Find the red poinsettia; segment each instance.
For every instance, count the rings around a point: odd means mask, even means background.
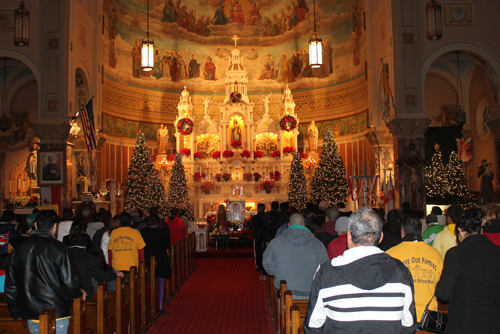
[[[254,158],[259,158],[263,157],[263,152],[259,150],[253,152]]]
[[[242,146],[242,141],[240,140],[232,140],[231,145],[233,147],[237,148]]]
[[[251,181],[252,177],[253,179],[253,174],[251,173],[244,173],[243,176],[244,180],[249,181]]]
[[[272,152],[271,156],[274,157],[280,157],[281,153],[279,150],[276,150]]]
[[[199,181],[207,176],[206,175],[205,173],[201,173],[197,172],[193,174],[193,177],[195,181]]]
[[[225,150],[222,155],[225,158],[230,158],[234,156],[234,152],[231,150]]]
[[[244,150],[243,152],[242,150],[241,156],[244,158],[248,158],[252,155],[251,154],[249,150]]]
[[[222,176],[220,173],[216,173],[218,174],[214,174],[216,175],[214,176],[217,181],[221,181],[220,180]]]
[[[168,158],[168,161],[173,161],[175,158],[175,154],[171,154]]]
[[[194,158],[196,159],[200,159],[202,158],[202,154],[201,152],[198,152],[194,153]]]
[[[294,153],[295,151],[295,149],[291,146],[286,146],[285,148],[284,146],[283,153]]]
[[[216,151],[212,153],[211,156],[212,158],[216,159],[220,158],[221,154],[221,153],[220,151]]]
[[[225,181],[229,181],[231,178],[231,174],[229,173],[224,173],[222,176],[222,177]]]
[[[182,155],[186,156],[190,156],[191,152],[191,150],[187,148],[185,148],[181,150],[180,153]]]
[[[307,158],[307,154],[301,152],[300,154],[300,158],[305,159]]]
[[[270,178],[276,180],[274,181],[279,181],[281,179],[281,175],[283,175],[278,171],[274,171],[276,172],[271,172],[270,174]]]

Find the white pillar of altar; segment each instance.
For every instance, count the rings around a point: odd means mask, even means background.
[[[176,153],[180,152],[180,133],[176,131],[175,135],[176,139]]]

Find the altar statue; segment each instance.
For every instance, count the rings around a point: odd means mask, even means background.
[[[228,216],[226,208],[224,205],[220,204],[217,210],[217,216],[216,216],[218,227],[219,225],[219,230],[224,231],[228,228],[227,227],[231,225],[231,223],[228,219]]]
[[[163,123],[162,125],[161,123],[160,129],[157,130],[158,151],[159,154],[166,153],[166,149],[168,141],[168,128],[164,127]]]
[[[79,170],[76,182],[77,188],[77,201],[81,201],[82,199],[82,195],[88,191],[87,187],[88,187],[87,183],[87,179],[85,175],[82,170]]]
[[[264,114],[268,114],[269,112],[269,99],[272,94],[272,92],[267,96],[262,96],[261,98],[264,103]]]
[[[37,187],[37,152],[40,148],[39,144],[40,140],[36,137],[35,137],[31,139],[29,149],[30,152],[28,157],[27,162],[25,169],[26,172],[30,183],[30,187]]]
[[[209,111],[209,105],[211,101],[211,97],[206,98],[202,96],[202,98],[204,102],[204,109],[205,115],[209,116],[210,112]]]
[[[242,139],[241,130],[239,125],[236,119],[233,121],[232,136],[232,140],[235,141],[241,141]]]
[[[311,121],[311,123],[308,128],[308,132],[309,150],[311,151],[315,151],[317,150],[318,140],[318,130],[316,126],[314,121]]]

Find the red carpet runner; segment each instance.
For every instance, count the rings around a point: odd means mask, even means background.
[[[253,249],[237,249],[233,251],[210,251],[197,257],[197,269],[166,309],[166,314],[161,316],[147,334],[171,333],[196,334],[200,333],[209,334],[273,334],[271,319],[266,298],[264,281],[259,279],[260,273],[255,271],[253,255]]]

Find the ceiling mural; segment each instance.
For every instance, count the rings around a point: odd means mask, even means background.
[[[246,0],[209,0],[202,2],[190,0],[149,0],[149,33],[155,44],[155,66],[153,71],[143,72],[140,66],[140,54],[141,40],[146,37],[147,23],[147,0],[104,0],[105,24],[103,36],[105,71],[106,77],[123,85],[163,91],[179,91],[185,86],[198,92],[219,93],[224,91],[223,81],[232,50],[235,46],[241,51],[249,80],[249,92],[278,91],[288,84],[292,90],[325,87],[348,81],[364,73],[366,34],[363,27],[364,0],[316,0],[316,21],[318,34],[323,40],[323,66],[318,69],[310,68],[308,61],[308,41],[314,27],[313,0],[266,0],[253,2]]]

